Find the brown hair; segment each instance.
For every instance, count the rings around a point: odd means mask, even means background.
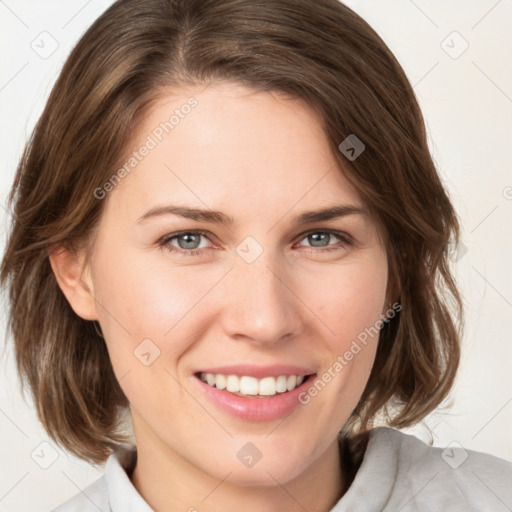
[[[58,285],[49,262],[49,251],[59,244],[73,250],[89,244],[102,212],[103,202],[93,192],[111,177],[147,109],[170,88],[226,80],[242,84],[259,91],[277,91],[302,100],[316,111],[339,168],[355,187],[382,227],[389,261],[389,298],[400,302],[402,311],[382,327],[374,366],[366,388],[345,429],[354,433],[366,431],[378,413],[384,411],[390,426],[403,427],[417,423],[445,399],[452,386],[459,362],[461,300],[449,268],[449,243],[458,241],[458,220],[437,173],[428,148],[423,117],[406,74],[383,41],[361,17],[336,0],[118,0],[99,17],[78,42],[66,62],[22,156],[8,201],[13,209],[12,225],[1,269],[1,283],[8,286],[10,307],[8,328],[12,331],[19,374],[31,387],[40,420],[51,437],[75,455],[90,462],[103,462],[112,449],[128,440],[119,429],[121,414],[129,404],[115,377],[105,344],[92,323],[74,313]],[[340,143],[353,133],[366,145],[364,151],[353,161],[337,150]]]

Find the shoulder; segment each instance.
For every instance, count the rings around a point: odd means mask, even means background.
[[[136,449],[120,448],[110,455],[106,461],[104,474],[98,479],[76,495],[51,512],[127,512],[131,511],[144,512],[153,512],[149,506],[140,495],[132,484],[128,475],[133,468],[137,457]]]
[[[394,483],[391,495],[396,506],[404,507],[404,511],[413,510],[420,506],[422,510],[434,510],[436,506],[442,506],[450,510],[459,510],[478,511],[483,510],[504,511],[512,509],[512,463],[491,455],[463,448],[459,443],[454,442],[444,448],[430,446],[416,437],[388,428],[381,428],[373,430],[367,448],[377,456],[384,456],[394,461],[393,466],[395,474]]]

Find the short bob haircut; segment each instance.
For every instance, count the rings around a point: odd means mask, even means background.
[[[1,268],[1,284],[9,290],[8,330],[13,335],[18,372],[33,394],[39,418],[51,438],[73,454],[91,463],[103,463],[110,453],[129,439],[120,426],[129,404],[113,372],[106,346],[94,323],[76,316],[58,285],[49,262],[50,251],[58,246],[89,251],[104,203],[94,192],[109,180],[125,159],[132,137],[152,105],[175,88],[225,81],[242,84],[260,92],[275,91],[304,102],[315,110],[339,169],[356,189],[374,217],[384,238],[389,264],[388,301],[401,304],[400,312],[380,328],[375,364],[361,399],[342,430],[348,435],[367,433],[380,415],[390,427],[402,428],[415,424],[442,403],[451,390],[459,363],[463,304],[450,269],[452,247],[459,239],[459,222],[437,172],[428,147],[424,120],[413,90],[400,64],[377,33],[357,14],[336,0],[117,0],[92,24],[69,55],[21,158],[9,199],[12,223]],[[350,159],[337,148],[352,133],[364,143],[365,149],[356,159]]]

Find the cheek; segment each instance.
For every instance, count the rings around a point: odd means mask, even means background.
[[[330,334],[329,338],[331,347],[340,350],[361,334],[370,330],[374,332],[376,322],[380,319],[385,307],[387,280],[387,269],[385,257],[366,262],[362,261],[360,265],[348,265],[344,268],[331,272],[323,282],[323,287],[315,289],[316,293],[310,296],[312,303],[317,305],[318,317],[328,326]]]
[[[196,268],[172,266],[153,262],[147,255],[134,253],[121,255],[116,259],[98,256],[97,263],[95,293],[98,302],[102,304],[99,313],[102,326],[110,342],[110,349],[113,360],[132,356],[133,352],[144,339],[149,339],[171,360],[183,353],[193,338],[193,333],[200,330],[207,318],[202,309],[198,306],[222,275],[215,271],[201,272]],[[199,310],[203,311],[201,315],[196,314]],[[108,247],[103,254],[108,254]]]

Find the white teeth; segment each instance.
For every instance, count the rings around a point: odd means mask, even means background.
[[[222,390],[226,388],[226,377],[222,375],[215,375],[215,385],[218,389]],[[208,373],[207,375],[207,382],[208,380]]]
[[[281,393],[287,391],[287,377],[283,375],[279,376],[276,380],[276,391]]]
[[[295,388],[296,386],[296,380],[297,380],[296,376],[292,375],[287,377],[287,390],[289,391]]]
[[[239,390],[241,394],[246,395],[258,395],[258,381],[256,378],[248,376],[244,376],[240,378],[237,376],[231,376],[236,379],[240,381],[240,388]]]
[[[233,375],[228,375],[226,379],[226,390],[230,392],[236,392],[240,391],[240,387],[241,383],[239,378],[237,376]]]
[[[276,394],[277,390],[277,385],[275,377],[267,377],[260,380],[258,390],[259,395],[271,396]]]
[[[224,375],[220,374],[202,373],[200,375],[201,380],[211,386],[221,390],[226,390],[240,396],[257,396],[272,396],[278,393],[283,393],[294,389],[303,383],[305,376],[301,375],[297,376],[293,375],[288,376],[282,375],[275,377],[266,377],[259,379],[249,376]]]

